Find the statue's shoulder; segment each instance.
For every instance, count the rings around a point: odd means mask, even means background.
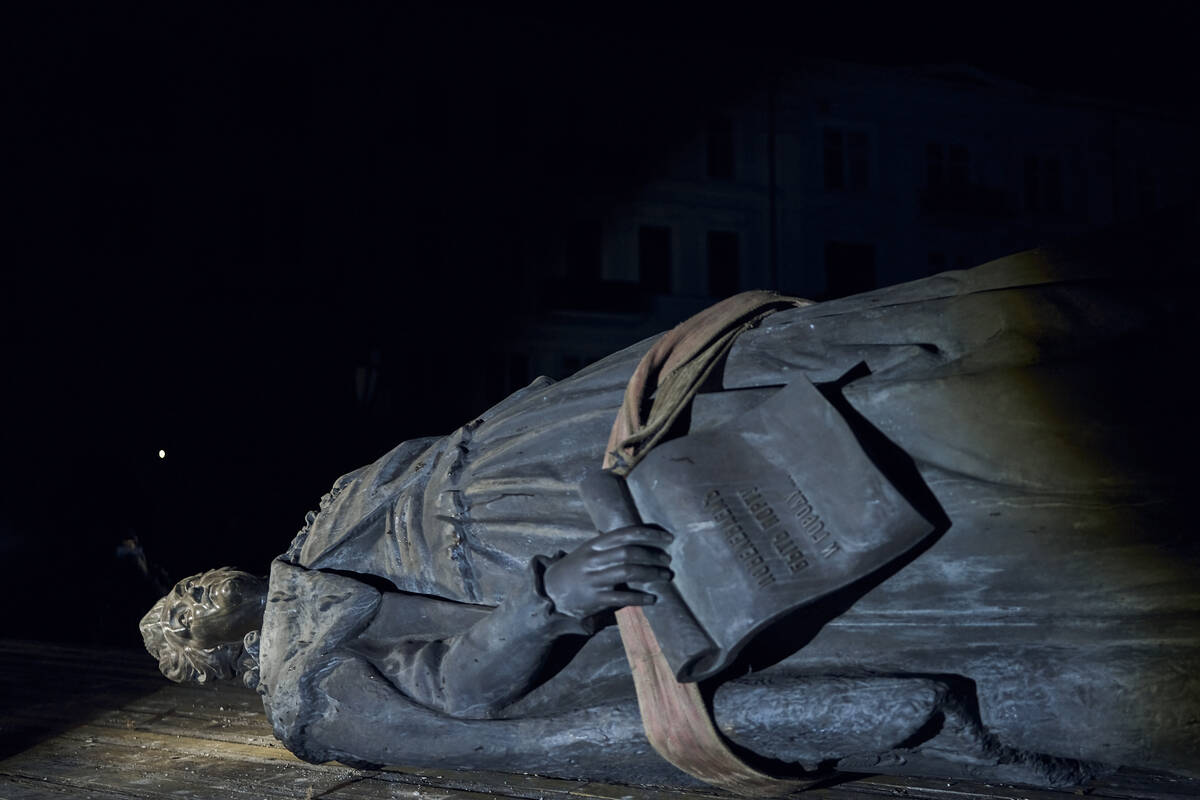
[[[427,476],[428,466],[434,459],[421,457],[437,446],[445,437],[422,437],[405,441],[374,462],[339,477],[328,492],[320,498],[318,510],[307,512],[303,526],[280,559],[288,563],[309,566],[315,565],[321,555],[337,548],[375,508],[393,501],[403,492],[404,487]]]

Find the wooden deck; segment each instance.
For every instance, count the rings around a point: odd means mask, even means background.
[[[512,797],[527,800],[659,800],[665,798],[731,798],[723,792],[611,785],[551,779],[527,775],[400,768],[366,771],[335,764],[313,765],[297,760],[273,738],[255,693],[236,687],[182,687],[165,682],[145,653],[0,640],[0,799],[21,800],[28,798],[284,798],[350,800]],[[806,796],[820,799],[899,797],[935,800],[976,800],[980,798],[1046,800],[1088,796],[1098,798],[1200,798],[1200,782],[1128,773],[1075,792],[1056,792],[948,781],[863,777],[808,792]]]

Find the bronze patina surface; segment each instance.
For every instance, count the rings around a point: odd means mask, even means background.
[[[674,433],[650,458],[715,440],[764,408],[786,428],[794,407],[813,448],[791,494],[755,473],[723,489],[684,486],[687,508],[631,472],[632,493],[645,519],[717,533],[723,548],[758,524],[757,565],[731,551],[706,582],[685,571],[685,529],[668,538],[645,525],[598,536],[577,487],[599,465],[626,384],[653,339],[615,354],[558,383],[541,378],[450,435],[402,443],[377,461],[340,478],[272,569],[265,594],[245,593],[246,602],[265,603],[261,627],[220,651],[171,635],[184,663],[239,674],[258,689],[276,734],[293,752],[308,760],[514,770],[569,777],[685,785],[688,780],[654,754],[644,735],[610,609],[647,601],[671,569],[688,603],[699,607],[705,585],[762,580],[766,563],[775,582],[861,545],[862,570],[830,571],[801,605],[738,623],[746,597],[729,600],[729,635],[707,619],[701,623],[721,654],[701,685],[722,734],[773,772],[862,771],[1068,786],[1121,764],[1200,775],[1200,552],[1193,521],[1194,410],[1185,380],[1196,351],[1190,278],[1196,271],[1194,210],[1153,226],[1056,249],[1038,250],[837,301],[778,311],[737,338]],[[870,492],[843,480],[809,492],[823,457],[837,464],[843,424],[879,481]],[[780,409],[770,403],[805,385],[820,396]],[[722,614],[723,590],[696,617]],[[812,434],[814,408],[829,421],[829,430]],[[769,461],[775,450],[746,440],[749,450]],[[160,611],[145,626],[179,626]],[[900,537],[883,536],[899,518]]]

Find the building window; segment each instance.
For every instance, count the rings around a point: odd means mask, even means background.
[[[577,220],[569,227],[566,245],[566,260],[567,276],[569,280],[581,282],[598,282],[602,276],[602,224],[597,220]]]
[[[826,288],[826,300],[854,294],[872,289],[876,287],[875,262],[875,249],[874,245],[828,241],[825,248]]]
[[[852,191],[866,191],[868,182],[869,158],[868,138],[865,132],[857,131],[851,131],[846,134],[847,145],[846,150],[848,181],[847,179],[848,188]]]
[[[734,149],[732,120],[727,116],[718,116],[709,121],[707,133],[707,174],[709,178],[731,180],[734,176]]]
[[[832,191],[847,189],[851,191],[864,191],[868,188],[870,159],[869,154],[869,139],[866,133],[861,131],[846,131],[826,127],[823,134],[824,174],[825,190]]]
[[[734,294],[738,291],[740,280],[739,247],[739,237],[736,232],[724,231],[710,231],[707,235],[708,289],[710,296],[721,298]]]
[[[640,226],[638,236],[638,250],[639,282],[643,288],[653,293],[669,293],[671,288],[671,228],[664,226]]]
[[[964,189],[970,182],[970,158],[968,149],[960,145],[947,146],[939,143],[928,143],[926,147],[926,186],[931,189]]]

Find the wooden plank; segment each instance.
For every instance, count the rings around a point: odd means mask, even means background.
[[[391,793],[416,792],[423,793],[431,790],[465,792],[472,796],[509,797],[524,800],[636,800],[676,800],[683,798],[694,800],[725,799],[731,796],[717,790],[668,789],[657,787],[618,785],[550,778],[533,775],[512,773],[475,772],[388,767],[372,775],[371,782],[393,786]]]
[[[721,797],[719,792],[614,786],[499,773],[458,773],[449,770],[388,768],[368,780],[354,774],[354,781],[365,786],[344,790],[344,796],[373,796],[380,791],[371,784],[386,783],[415,787],[438,793],[452,791],[520,797],[593,797],[611,800],[627,797]],[[250,743],[238,735],[216,736],[210,731],[196,731],[186,736],[186,726],[169,731],[128,729],[98,725],[84,725],[63,733],[60,740],[88,745],[102,744],[163,753],[168,760],[188,759],[297,765],[306,771],[337,770],[339,775],[348,775],[340,765],[304,765],[272,738]],[[827,797],[905,796],[933,800],[959,800],[967,798],[1050,800],[1071,795],[1065,792],[910,778],[873,777],[838,784],[822,792]],[[1192,784],[1162,783],[1164,788],[1147,795],[1147,778],[1143,776],[1138,784],[1140,792],[1129,787],[1094,786],[1088,794],[1098,797],[1122,797],[1135,796],[1163,798],[1194,797],[1185,790]],[[1173,790],[1183,785],[1185,792]],[[248,767],[235,767],[245,773]]]
[[[915,777],[872,776],[859,778],[844,785],[871,796],[884,795],[894,797],[898,795],[926,800],[978,800],[985,798],[999,800],[1061,800],[1068,797],[1084,795],[1093,798],[1107,798],[1147,800],[1186,800],[1200,796],[1200,788],[1193,782],[1145,774],[1139,780],[1131,782],[1111,777],[1099,779],[1079,789],[1050,790],[1006,785],[996,785],[964,781],[941,780]]]
[[[132,729],[100,725],[81,726],[63,734],[66,739],[95,741],[166,750],[183,754],[237,759],[300,762],[270,736],[264,722],[261,735],[250,738],[242,731],[227,732],[209,727],[192,727],[197,720],[181,717],[156,720],[151,726],[140,725]],[[460,772],[442,769],[386,768],[375,780],[473,792],[499,790],[516,797],[541,797],[551,795],[619,800],[629,795],[629,787],[501,773]],[[1073,794],[1069,792],[955,781],[878,776],[861,778],[828,787],[827,796],[893,796],[902,793],[909,797],[933,800],[959,800],[965,798],[1052,800]],[[1146,775],[1118,784],[1099,782],[1088,788],[1092,797],[1196,798],[1195,783]],[[670,796],[721,797],[721,792],[635,787],[640,797]]]
[[[263,742],[248,742],[240,738],[220,739],[208,737],[132,729],[122,729],[90,725],[83,725],[60,734],[58,740],[69,743],[98,744],[141,751],[159,751],[174,755],[203,758],[220,758],[255,763],[278,763],[302,764],[324,770],[324,765],[310,765],[297,758],[274,738]],[[336,769],[348,769],[339,765]]]
[[[529,799],[546,797],[657,800],[684,797],[700,799],[726,797],[718,792],[669,790],[616,786],[502,773],[463,773],[447,770],[414,770],[392,769],[370,773],[335,764],[311,765],[300,761],[280,745],[266,746],[234,742],[220,742],[207,738],[87,725],[73,729],[29,756],[54,763],[56,776],[61,780],[76,774],[68,770],[100,759],[109,764],[121,764],[124,772],[143,769],[146,763],[166,764],[171,768],[157,783],[158,788],[184,792],[196,777],[178,775],[179,768],[218,781],[223,792],[228,784],[235,789],[238,778],[251,777],[272,784],[284,781],[287,789],[278,796],[296,796],[294,783],[318,786],[325,796],[345,799],[403,796],[481,798],[500,796]],[[264,774],[284,764],[296,773]],[[0,771],[12,768],[10,764],[0,764]],[[330,785],[330,775],[337,786]]]
[[[59,738],[39,746],[18,763],[0,764],[0,771],[6,778],[33,781],[30,766],[47,771],[53,784],[90,792],[125,793],[119,796],[156,800],[167,797],[284,798],[320,797],[338,800],[374,800],[399,796],[426,798],[430,800],[487,800],[505,794],[494,792],[479,792],[432,785],[419,785],[376,779],[376,774],[337,765],[309,765],[295,760],[290,754],[250,754],[241,749],[233,758],[226,747],[219,753],[206,741],[197,752],[195,741],[183,745],[173,754],[148,744],[144,749],[93,741],[82,746]]]
[[[601,798],[605,800],[662,800],[683,797],[724,797],[720,792],[666,790],[643,787],[622,787],[507,774],[460,773],[444,770],[391,769],[369,774],[338,765],[309,765],[298,761],[281,747],[271,748],[213,742],[203,738],[152,734],[93,726],[76,730],[40,748],[39,763],[53,765],[55,781],[81,789],[134,792],[133,797],[204,796],[204,791],[219,791],[228,796],[297,797],[311,789],[322,796],[347,800],[398,796],[477,799],[498,796],[521,798]],[[917,779],[865,778],[808,794],[813,798],[856,798],[885,796],[950,800],[993,798],[1037,800],[1070,797],[1073,793]],[[1088,793],[1096,797],[1189,797],[1191,792],[1107,791],[1098,786]],[[109,779],[94,773],[97,762],[109,765]],[[153,766],[153,779],[128,777]],[[1168,780],[1162,783],[1168,788],[1190,785]],[[1138,786],[1146,789],[1145,776],[1140,777]],[[0,765],[0,772],[8,772],[10,764]],[[36,776],[17,772],[29,780]]]
[[[81,797],[80,787],[51,781],[47,778],[32,779],[8,776],[0,776],[0,800],[48,800],[54,798],[70,798],[77,800]],[[123,791],[117,792],[105,790],[91,789],[86,792],[86,797],[96,800],[130,800],[133,796]]]
[[[477,772],[387,767],[373,778],[378,781],[392,780],[422,787],[435,786],[453,789],[471,789],[490,794],[532,800],[630,800],[725,800],[734,796],[714,788],[703,789],[624,785],[570,780],[523,774]],[[836,794],[808,795],[814,799],[839,800],[844,797],[860,797],[855,794]]]
[[[0,734],[16,741],[27,735],[18,752],[0,762],[0,797],[13,800],[90,795],[103,800],[160,800],[166,797],[294,798],[323,797],[335,800],[375,800],[386,797],[547,800],[725,800],[731,796],[714,789],[614,785],[519,774],[396,767],[364,772],[338,764],[310,765],[298,760],[274,739],[256,694],[239,686],[188,687],[171,684],[158,675],[152,660],[140,653],[0,640]],[[865,776],[840,781],[804,794],[805,799],[844,800],[899,796],[921,800],[1063,800],[1084,793],[1094,798],[1172,800],[1200,799],[1200,781],[1125,771],[1075,792],[1028,789],[963,781]]]
[[[276,743],[275,739],[257,695],[249,692],[236,694],[213,692],[210,697],[196,703],[169,686],[152,695],[138,698],[120,709],[100,714],[90,722],[94,725],[125,729],[135,728],[140,730],[205,737],[231,741],[239,739],[253,743]]]
[[[0,763],[0,773],[6,777],[29,780],[47,778],[49,782],[83,791],[107,792],[151,800],[167,797],[180,798],[291,798],[320,795],[356,776],[350,768],[312,769],[307,765],[276,760],[253,761],[216,757],[212,750],[201,754],[107,744],[100,742],[83,743],[58,737],[40,744],[19,758]]]

